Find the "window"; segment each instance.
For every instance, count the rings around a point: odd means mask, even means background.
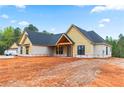
[[[26,46],[26,54],[29,54],[29,46]]]
[[[80,55],[85,55],[85,46],[84,45],[80,45],[78,46],[77,47],[77,54]]]
[[[59,47],[59,54],[63,54],[63,47],[61,47],[63,46]]]
[[[108,55],[108,47],[106,47],[106,55]]]
[[[63,47],[61,46],[57,47],[56,48],[56,54],[63,54]]]

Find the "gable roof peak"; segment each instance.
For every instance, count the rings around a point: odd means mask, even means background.
[[[85,36],[92,42],[95,43],[104,43],[106,41],[94,31],[93,30],[89,31],[83,29],[73,24],[72,24],[70,28],[73,27],[74,27]]]
[[[28,37],[33,45],[37,45],[50,46],[55,46],[55,45],[57,41],[60,37],[62,34],[61,33],[59,34],[52,34],[54,35],[49,34],[45,34],[41,32],[25,31],[28,33]]]
[[[70,25],[80,30],[87,32],[87,31],[74,24]]]
[[[71,26],[77,26],[75,24],[71,24]]]

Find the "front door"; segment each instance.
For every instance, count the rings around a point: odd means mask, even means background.
[[[29,54],[29,46],[26,46],[26,54]]]
[[[20,54],[23,54],[23,47],[21,45],[20,50]]]
[[[63,55],[63,54],[64,50],[63,52],[64,48],[63,46],[58,46],[60,47],[56,47],[56,54],[59,55]]]
[[[71,54],[71,45],[68,45],[67,48],[67,56],[69,57],[73,56]]]

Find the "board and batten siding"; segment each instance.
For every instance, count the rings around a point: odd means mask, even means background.
[[[18,46],[16,43],[13,43],[11,47],[9,48],[11,49],[15,49],[16,48],[17,50]]]
[[[53,55],[56,56],[67,56],[67,46],[63,45],[63,54],[56,54],[56,45],[53,49]]]
[[[98,58],[111,57],[111,47],[106,45],[95,45],[94,48],[94,57]],[[106,47],[108,47],[108,55],[106,55]]]
[[[92,58],[94,55],[94,47],[92,43],[91,45],[91,42],[80,32],[75,28],[73,27],[71,27],[69,31],[68,30],[67,34],[72,41],[74,42],[73,48],[72,52],[73,50],[72,54],[73,52],[73,57],[86,57],[89,58],[87,57]],[[79,45],[85,45],[85,55],[78,55],[77,52],[77,46]]]

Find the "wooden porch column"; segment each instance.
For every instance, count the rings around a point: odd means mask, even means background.
[[[71,55],[73,58],[73,45],[71,45]]]
[[[58,46],[58,56],[59,54],[59,44]]]
[[[58,56],[59,54],[59,45],[57,45],[57,50],[56,51]]]

